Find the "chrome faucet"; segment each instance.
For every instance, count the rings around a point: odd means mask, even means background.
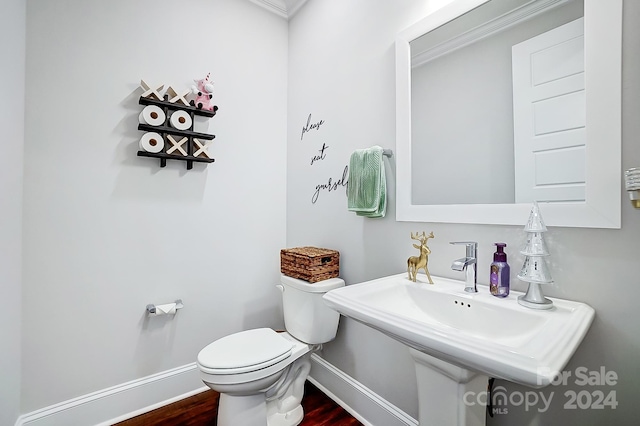
[[[451,268],[456,271],[465,271],[466,273],[465,287],[464,291],[473,293],[477,292],[477,242],[452,242],[449,244],[458,245],[466,245],[466,257],[459,259],[453,261]]]

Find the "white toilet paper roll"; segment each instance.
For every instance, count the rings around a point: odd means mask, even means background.
[[[176,313],[176,303],[171,303],[167,304],[161,305],[156,305],[155,307],[156,309],[154,314],[152,314],[156,316],[163,315],[172,315]]]
[[[177,110],[171,114],[170,119],[170,123],[173,128],[180,130],[185,130],[189,129],[192,125],[192,120],[189,114],[182,110]]]
[[[155,132],[147,132],[141,137],[139,144],[140,149],[149,152],[154,153],[158,153],[162,151],[164,147],[164,141],[161,135]]]
[[[139,123],[146,124],[154,126],[159,126],[163,125],[166,119],[166,116],[163,110],[157,106],[153,105],[147,105],[142,111],[139,116]]]

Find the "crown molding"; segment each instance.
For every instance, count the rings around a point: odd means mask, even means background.
[[[292,18],[298,11],[308,0],[249,0],[253,3],[271,12],[288,20]]]

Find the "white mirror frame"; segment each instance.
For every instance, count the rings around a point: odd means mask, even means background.
[[[574,203],[538,203],[547,225],[556,226],[598,228],[621,228],[621,76],[622,0],[584,0],[585,38],[586,135],[586,202]],[[411,135],[411,67],[410,42],[490,0],[455,0],[398,34],[396,41],[396,217],[397,221],[521,225],[527,221],[532,204],[413,205],[411,201],[412,188]],[[456,170],[454,162],[451,166],[452,173],[463,172]],[[437,181],[424,184],[437,185]]]

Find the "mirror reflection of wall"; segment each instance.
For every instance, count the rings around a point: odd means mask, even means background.
[[[453,32],[459,34],[482,23],[487,12],[486,7],[504,6],[513,1],[495,0],[410,43],[412,55],[411,89],[412,155],[412,204],[506,204],[516,202],[514,148],[512,61],[512,46],[584,16],[583,2],[576,0],[552,9],[502,31],[445,54],[423,62],[422,52],[451,37]],[[561,163],[555,161],[543,166],[549,169],[565,170]]]

